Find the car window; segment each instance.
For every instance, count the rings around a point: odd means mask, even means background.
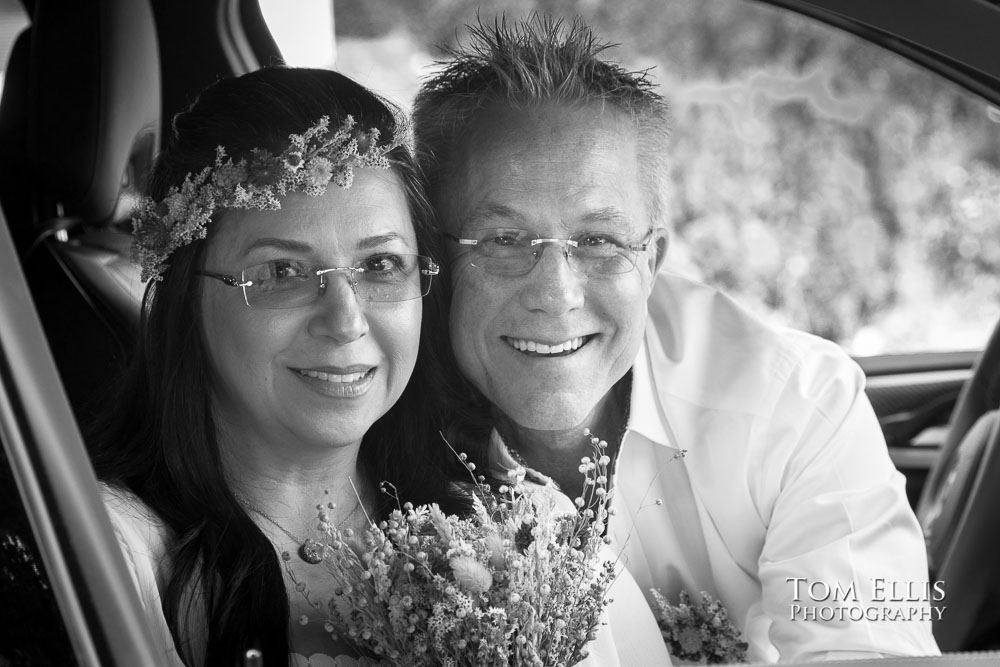
[[[24,30],[28,26],[29,20],[20,1],[18,0],[0,0],[0,92],[2,92],[5,73],[10,54],[16,39]]]
[[[856,356],[982,349],[1000,313],[1000,236],[994,233],[1000,216],[1000,110],[905,59],[853,35],[787,11],[748,2],[697,0],[565,3],[551,2],[495,2],[488,11],[519,16],[530,10],[578,12],[602,37],[619,44],[613,54],[628,69],[648,69],[674,112],[672,208],[673,241],[666,266],[719,287],[766,318],[832,339]],[[295,61],[293,45],[275,34],[290,63],[335,67],[407,106],[438,52],[432,45],[452,43],[464,24],[474,21],[479,3],[474,0],[395,2],[388,0],[337,0],[333,18],[337,44],[328,60]],[[294,20],[282,4],[285,22]]]
[[[294,3],[282,2],[278,0],[262,0],[259,5],[269,30],[277,43],[287,64],[302,67],[333,67],[336,59],[334,45],[334,2],[330,0],[298,0]]]

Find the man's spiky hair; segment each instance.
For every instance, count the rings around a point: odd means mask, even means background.
[[[642,185],[654,226],[665,226],[665,201],[669,172],[667,145],[670,123],[668,107],[648,77],[648,71],[630,71],[600,56],[616,45],[602,41],[579,19],[569,22],[533,13],[524,20],[509,25],[503,14],[487,24],[477,18],[477,23],[468,27],[468,40],[445,50],[445,58],[437,62],[438,70],[424,81],[415,100],[413,112],[418,155],[429,180],[431,195],[438,207],[444,205],[457,148],[465,141],[479,111],[500,106],[515,109],[526,109],[545,104],[611,109],[631,121],[636,129]]]

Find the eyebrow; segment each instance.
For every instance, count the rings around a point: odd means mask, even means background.
[[[256,248],[273,248],[290,252],[303,254],[311,252],[313,248],[310,244],[294,240],[270,237],[262,237],[251,243],[243,253],[247,254]],[[407,242],[403,236],[394,232],[364,238],[358,242],[357,249],[364,250],[374,248],[395,240]]]
[[[600,222],[611,223],[617,225],[628,224],[631,219],[615,206],[610,206],[594,210],[589,212],[582,217],[582,221],[586,223],[593,223]]]
[[[484,222],[488,222],[496,218],[502,218],[512,221],[515,226],[527,224],[527,219],[520,213],[512,208],[502,204],[487,204],[471,212],[463,225],[463,230],[467,227],[479,226]],[[586,212],[580,219],[583,224],[602,223],[610,223],[614,225],[626,225],[631,219],[615,206],[608,206]]]
[[[244,254],[248,254],[253,250],[259,248],[274,248],[291,252],[306,253],[312,250],[312,246],[303,242],[285,239],[270,237],[263,237],[257,239],[253,242],[245,249]]]
[[[463,228],[480,225],[484,222],[490,221],[496,218],[502,218],[513,221],[517,225],[522,225],[527,222],[526,218],[519,212],[508,206],[494,203],[495,204],[487,204],[476,208],[468,215],[462,226]]]
[[[406,238],[399,234],[394,232],[390,232],[385,234],[364,238],[357,245],[357,249],[369,249],[383,245],[392,241],[401,241],[408,246],[408,242]]]

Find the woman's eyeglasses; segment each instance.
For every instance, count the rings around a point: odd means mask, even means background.
[[[511,228],[489,228],[475,231],[470,238],[462,238],[443,232],[445,238],[460,245],[472,248],[471,264],[493,274],[511,276],[524,275],[531,271],[541,256],[546,243],[559,245],[570,267],[578,273],[590,275],[606,275],[627,273],[633,269],[639,252],[647,250],[652,229],[640,243],[632,243],[625,235],[604,231],[587,231],[576,233],[565,239],[545,238],[526,230]]]
[[[198,275],[214,278],[232,287],[242,288],[246,305],[254,308],[269,309],[285,309],[306,306],[314,302],[325,293],[329,274],[343,271],[351,288],[360,299],[373,302],[399,302],[423,297],[429,292],[433,276],[439,274],[439,266],[430,258],[416,255],[380,254],[367,258],[360,266],[317,268],[299,260],[279,259],[248,267],[242,271],[240,277],[201,270]]]

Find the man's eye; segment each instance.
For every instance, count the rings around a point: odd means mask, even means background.
[[[480,243],[504,247],[515,246],[521,244],[521,235],[516,233],[503,232],[493,233],[485,237]]]
[[[598,247],[610,245],[618,245],[615,239],[605,234],[595,233],[589,233],[584,235],[579,239],[578,244],[579,246],[592,247]]]

